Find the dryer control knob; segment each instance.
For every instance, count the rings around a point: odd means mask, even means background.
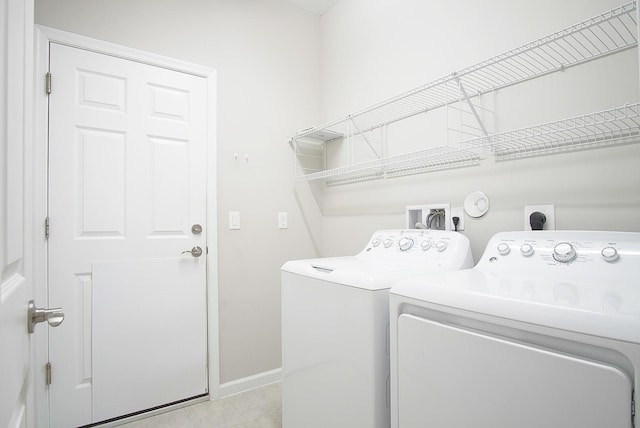
[[[616,260],[619,258],[619,254],[616,248],[612,247],[606,247],[602,249],[601,254],[604,260],[607,261],[611,262]]]
[[[431,242],[427,240],[421,242],[421,249],[425,251],[430,249],[431,247]]]
[[[440,252],[442,252],[446,250],[448,245],[447,242],[443,241],[440,241],[436,243],[436,249]]]
[[[523,256],[530,256],[534,253],[534,249],[532,245],[527,243],[524,243],[520,248],[520,250]]]
[[[391,246],[393,242],[393,240],[389,238],[388,238],[383,241],[383,244],[386,249],[387,248]]]
[[[408,237],[403,237],[399,240],[398,244],[401,251],[407,251],[413,247],[414,243],[413,239],[412,239]]]
[[[567,263],[573,261],[577,257],[577,253],[575,249],[572,244],[565,242],[561,242],[554,247],[553,254],[553,258],[557,261],[563,263]]]
[[[381,239],[379,237],[375,237],[372,241],[372,245],[375,247],[376,247],[381,243]]]
[[[497,246],[497,250],[500,255],[505,255],[509,254],[510,250],[510,248],[508,244],[504,242],[502,242]]]

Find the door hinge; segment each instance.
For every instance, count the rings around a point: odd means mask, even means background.
[[[49,362],[47,362],[45,366],[45,378],[46,376],[45,383],[47,385],[51,385],[52,382],[50,381],[52,380],[51,373],[51,363]]]
[[[631,399],[632,397],[631,406],[631,414],[632,426],[636,427],[635,420],[636,410],[635,395],[635,391],[632,391]]]
[[[52,77],[51,73],[48,72],[46,75],[46,93],[47,95],[51,94],[52,83],[51,82]]]
[[[48,239],[50,234],[50,219],[51,218],[47,217],[45,219],[45,239]]]

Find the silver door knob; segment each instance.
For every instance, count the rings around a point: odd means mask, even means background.
[[[64,321],[64,313],[62,312],[62,308],[52,308],[48,309],[40,308],[36,308],[34,301],[32,299],[28,304],[28,329],[29,333],[34,333],[35,324],[46,321],[52,327],[57,327]]]
[[[199,257],[201,256],[203,252],[202,248],[198,246],[194,246],[191,250],[187,250],[182,252],[181,254],[189,253],[194,257]]]

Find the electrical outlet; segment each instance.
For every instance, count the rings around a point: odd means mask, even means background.
[[[288,227],[288,217],[287,212],[278,212],[278,228],[281,229],[287,229]]]
[[[463,231],[464,229],[464,212],[462,207],[458,207],[454,208],[451,208],[451,213],[450,230],[456,230],[456,227],[453,222],[453,217],[458,217],[459,221],[458,220],[457,231]]]
[[[531,231],[530,219],[530,215],[535,212],[539,212],[545,214],[546,220],[543,226],[543,230],[555,230],[555,205],[530,205],[524,207],[524,231]]]

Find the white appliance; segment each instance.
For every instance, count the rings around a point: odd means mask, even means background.
[[[288,261],[282,268],[282,341],[283,400],[282,419],[284,428],[389,428],[389,408],[388,289],[399,279],[422,272],[451,270],[472,267],[473,263],[468,239],[459,233],[446,231],[408,229],[404,230],[385,230],[376,232],[361,252],[355,256]]]
[[[478,265],[470,270],[410,278],[399,282],[390,292],[390,310],[392,427],[529,428],[551,427],[572,428],[632,428],[639,418],[635,415],[634,392],[638,387],[640,364],[640,234],[619,232],[537,231],[499,233],[491,239]]]

